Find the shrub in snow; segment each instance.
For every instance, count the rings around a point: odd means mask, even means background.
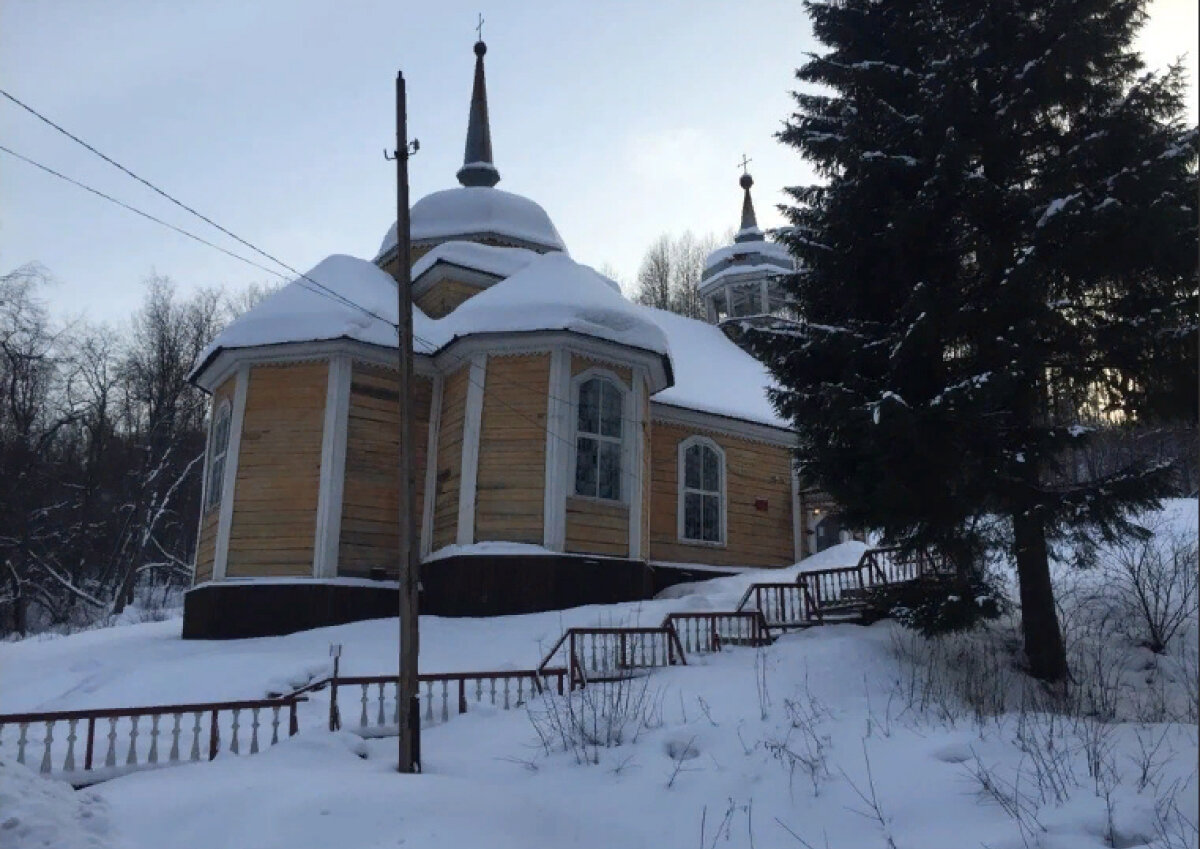
[[[971,579],[965,588],[954,582],[943,580],[920,581],[880,589],[875,593],[876,603],[904,625],[927,637],[943,634],[971,630],[986,621],[995,619],[1008,610],[1009,605],[1003,593],[995,582],[985,577]]]
[[[1193,529],[1179,528],[1158,528],[1147,539],[1128,539],[1111,550],[1106,567],[1106,574],[1128,616],[1126,620],[1140,644],[1161,655],[1172,640],[1196,621],[1198,594],[1197,558],[1198,554],[1197,538]]]
[[[563,751],[573,753],[578,763],[599,764],[601,750],[636,743],[644,731],[663,726],[662,710],[663,692],[660,688],[650,689],[648,676],[623,676],[617,680],[589,682],[586,687],[561,695],[545,690],[540,701],[533,701],[527,707],[529,718],[545,752]]]

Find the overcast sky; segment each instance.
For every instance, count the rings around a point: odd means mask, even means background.
[[[410,130],[422,147],[411,163],[412,198],[453,185],[463,150],[473,65],[474,23],[481,4],[272,0],[188,3],[141,0],[7,0],[0,8],[0,84],[120,162],[296,268],[306,270],[333,252],[372,258],[394,215],[394,169],[381,155],[394,145],[394,76],[400,68],[408,81]],[[546,208],[576,259],[597,267],[608,264],[628,283],[646,247],[663,232],[723,233],[737,224],[740,208],[737,162],[744,151],[751,157],[760,225],[779,224],[780,187],[812,178],[800,156],[772,138],[789,111],[793,69],[814,46],[797,0],[572,3],[531,1],[483,7],[493,147],[503,189],[529,196]],[[32,260],[43,263],[56,279],[52,300],[61,312],[117,322],[138,306],[149,273],[167,274],[187,288],[204,285],[237,287],[270,277],[0,154],[0,274]],[[240,253],[245,251],[5,101],[0,101],[0,143]],[[1154,68],[1188,53],[1194,119],[1197,0],[1155,0],[1141,46]]]

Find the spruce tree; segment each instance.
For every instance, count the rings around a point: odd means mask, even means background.
[[[1061,473],[1064,456],[1093,437],[1095,428],[1083,411],[1129,422],[1164,413],[1195,415],[1197,300],[1196,128],[1185,125],[1182,68],[1147,74],[1131,43],[1146,14],[1144,0],[994,0],[986,4],[937,0],[919,4],[840,0],[805,4],[824,52],[809,57],[796,78],[819,87],[795,93],[797,109],[778,136],[814,163],[823,183],[790,189],[789,226],[782,235],[802,268],[786,286],[805,322],[798,327],[746,331],[781,386],[773,400],[799,432],[798,460],[805,475],[836,497],[850,523],[877,528],[910,546],[937,546],[966,568],[986,542],[977,529],[983,516],[1006,516],[1019,580],[1025,648],[1030,674],[1049,681],[1065,678],[1066,659],[1050,581],[1049,558],[1054,542],[1080,534],[1109,538],[1138,531],[1127,517],[1168,493],[1170,469],[1131,466],[1079,484]]]

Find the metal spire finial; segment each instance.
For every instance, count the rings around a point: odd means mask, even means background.
[[[501,177],[493,162],[483,59],[487,49],[486,45],[481,39],[474,44],[474,52],[476,56],[475,71],[463,165],[456,176],[463,186],[474,187],[494,187]],[[480,14],[476,29],[481,37],[483,18]]]
[[[735,238],[735,242],[763,241],[764,237],[762,232],[758,227],[750,191],[754,181],[747,169],[748,164],[753,161],[744,154],[739,164],[743,171],[738,183],[744,190],[743,204],[740,228]]]

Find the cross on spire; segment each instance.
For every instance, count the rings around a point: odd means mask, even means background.
[[[738,163],[740,167],[742,167],[744,174],[748,173],[747,168],[748,164],[753,161],[752,159],[747,157],[744,152],[741,161]]]
[[[478,15],[478,20],[476,28],[477,32],[477,40],[482,41],[482,27],[484,23],[484,18],[480,12]]]

